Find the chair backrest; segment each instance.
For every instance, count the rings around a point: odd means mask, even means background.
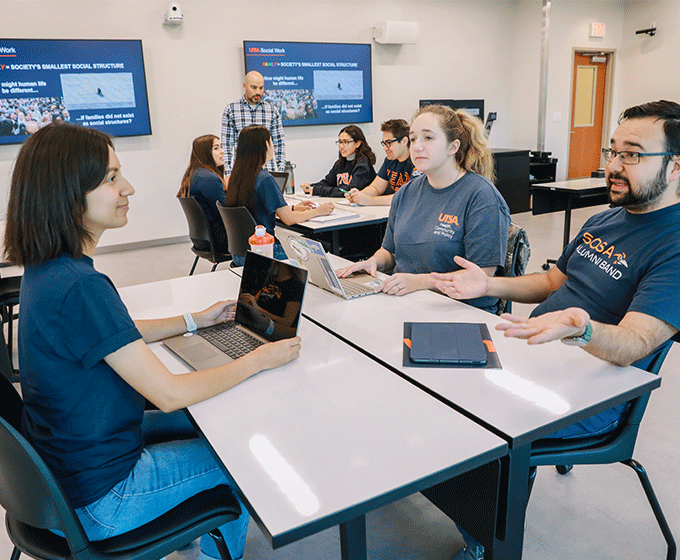
[[[12,384],[2,376],[0,380],[0,391],[3,395],[0,410],[0,504],[6,511],[8,518],[40,529],[59,530],[64,533],[72,549],[78,551],[85,549],[89,542],[75,513],[69,504],[60,486],[45,463],[33,447],[21,434],[18,430],[22,404],[21,398]]]
[[[205,213],[196,200],[191,197],[178,197],[179,201],[187,219],[189,230],[189,236],[196,250],[207,252],[213,252],[214,244],[209,224]]]
[[[233,255],[245,257],[246,253],[250,248],[248,240],[255,232],[256,223],[249,211],[246,207],[224,207],[217,201],[217,207],[223,221],[227,235],[229,252]]]
[[[530,246],[527,233],[523,228],[511,222],[508,235],[508,239],[505,263],[502,271],[500,275],[506,277],[512,277],[524,275],[531,253]],[[504,300],[499,300],[497,311],[498,315],[511,311],[511,302]]]

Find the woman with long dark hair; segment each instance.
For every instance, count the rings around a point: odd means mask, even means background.
[[[195,438],[145,445],[145,398],[167,414],[222,393],[262,370],[276,368],[298,357],[300,346],[299,337],[266,344],[227,365],[174,376],[149,348],[146,343],[231,320],[235,312],[234,301],[221,301],[200,312],[162,319],[133,321],[110,279],[94,269],[93,254],[104,231],[125,226],[134,189],[121,173],[121,166],[109,136],[97,130],[69,124],[48,125],[29,137],[20,150],[12,174],[5,232],[5,258],[24,269],[20,298],[21,312],[18,337],[23,407],[21,430],[56,476],[91,541],[105,539],[138,528],[204,490],[229,483],[207,445],[187,426],[187,434]],[[239,519],[220,527],[233,559],[242,559],[249,517],[245,507]],[[210,537],[201,541],[201,560],[220,557]]]
[[[286,225],[296,224],[317,216],[330,214],[335,206],[331,203],[316,205],[309,201],[304,201],[292,206],[288,206],[281,191],[272,175],[263,168],[274,155],[274,149],[269,130],[265,126],[251,125],[244,128],[239,135],[235,159],[226,194],[225,206],[246,206],[258,225],[264,225],[268,233],[274,235],[276,216]],[[274,248],[274,257],[278,259],[287,259],[286,254],[277,239]],[[240,265],[240,258],[234,258],[235,264]]]
[[[201,207],[206,215],[214,238],[217,245],[216,249],[221,252],[228,253],[227,237],[223,222],[216,206],[217,201],[224,205],[225,197],[225,185],[224,178],[225,164],[224,153],[218,136],[207,134],[194,139],[191,152],[189,165],[183,177],[177,197],[193,197]]]
[[[376,157],[368,143],[361,128],[355,125],[350,125],[343,128],[340,132],[336,143],[339,149],[338,159],[325,178],[314,184],[305,183],[300,186],[304,192],[314,195],[330,197],[342,197],[353,188],[361,190],[372,183],[377,175],[373,166],[376,162]]]

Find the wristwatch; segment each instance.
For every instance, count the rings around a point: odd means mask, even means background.
[[[589,321],[586,326],[584,331],[582,335],[578,336],[565,338],[561,339],[564,344],[582,347],[585,347],[591,339],[592,335],[592,323]]]

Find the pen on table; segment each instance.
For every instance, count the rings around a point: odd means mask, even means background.
[[[346,194],[350,194],[348,193],[350,192],[340,187],[337,188],[342,192]]]

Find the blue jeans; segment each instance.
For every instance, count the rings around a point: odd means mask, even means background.
[[[146,446],[128,477],[120,482],[101,498],[85,507],[75,510],[88,537],[92,540],[100,540],[130,531],[158,517],[199,492],[221,484],[233,487],[211,455],[207,443],[199,439],[189,439],[181,441],[169,441]],[[233,560],[242,559],[250,515],[242,505],[242,514],[238,519],[219,528],[223,535]],[[201,551],[208,556],[219,558],[217,547],[209,536],[201,538]],[[183,424],[187,431],[193,431],[191,424],[176,413],[165,415],[173,428]],[[155,414],[152,431],[164,431],[163,422],[158,420],[159,415]],[[146,418],[143,426],[145,438],[150,435]]]
[[[273,257],[277,260],[287,260],[287,256],[280,242],[276,239],[274,246]],[[244,266],[245,258],[237,255],[233,255],[232,258],[235,266],[239,267]]]

